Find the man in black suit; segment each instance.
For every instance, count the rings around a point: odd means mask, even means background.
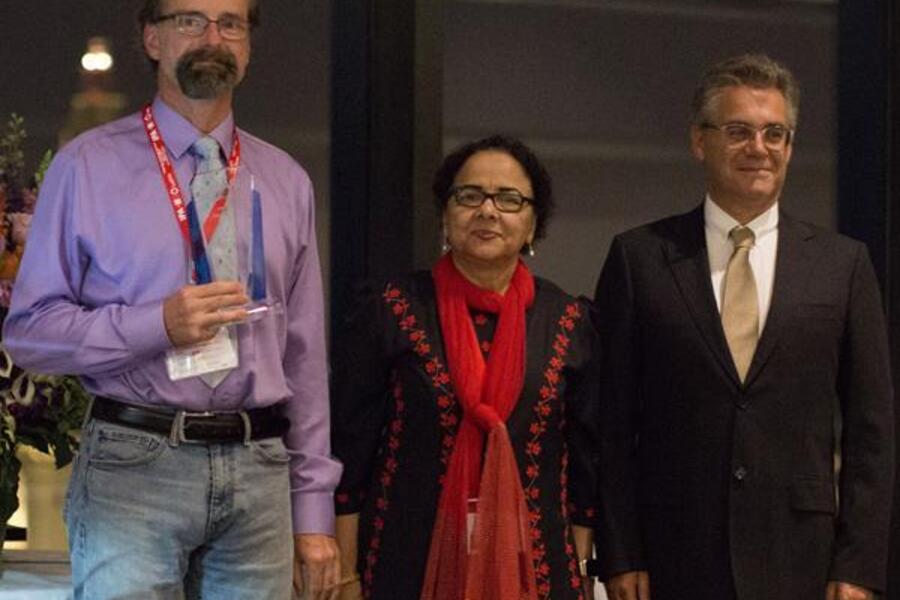
[[[608,591],[612,600],[710,600],[863,600],[884,589],[894,453],[892,397],[885,326],[878,285],[863,244],[794,219],[781,210],[778,202],[792,153],[799,91],[789,70],[765,56],[746,55],[718,63],[706,73],[694,97],[691,150],[706,171],[707,197],[697,209],[616,236],[598,283],[595,308],[604,346],[601,459],[601,502],[598,549]],[[836,448],[841,456],[839,471],[835,467]]]

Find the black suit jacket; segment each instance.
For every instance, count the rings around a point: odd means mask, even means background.
[[[827,580],[840,580],[882,590],[885,578],[893,467],[892,396],[885,325],[878,285],[863,244],[781,214],[773,294],[767,320],[745,383],[741,384],[727,346],[711,284],[701,208],[630,231],[615,238],[596,289],[595,315],[604,346],[600,470],[601,496],[597,543],[604,575],[648,568],[653,599],[821,600]],[[833,459],[837,443],[842,447],[842,470],[837,481]]]

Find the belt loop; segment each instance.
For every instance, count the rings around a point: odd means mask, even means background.
[[[241,410],[237,412],[243,422],[244,428],[244,435],[243,444],[246,446],[250,446],[252,434],[252,425],[249,416],[245,410]]]
[[[184,433],[185,410],[178,410],[175,414],[169,436],[169,444],[173,447],[178,447],[181,441],[185,440]]]

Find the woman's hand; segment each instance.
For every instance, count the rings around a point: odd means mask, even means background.
[[[359,520],[359,513],[340,515],[336,517],[336,538],[340,550],[342,579],[339,583],[339,591],[338,600],[362,600],[361,584],[357,570],[357,540]]]
[[[340,579],[340,565],[338,545],[333,537],[321,534],[294,534],[295,555],[294,574],[294,592],[304,598],[308,598],[312,600],[334,600],[337,595],[337,585]]]

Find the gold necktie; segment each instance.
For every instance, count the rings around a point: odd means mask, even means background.
[[[749,260],[749,253],[755,242],[755,236],[751,229],[739,226],[730,231],[729,235],[734,245],[734,251],[726,269],[721,315],[722,323],[728,345],[741,382],[745,380],[758,340],[759,316],[758,298],[755,279]]]

